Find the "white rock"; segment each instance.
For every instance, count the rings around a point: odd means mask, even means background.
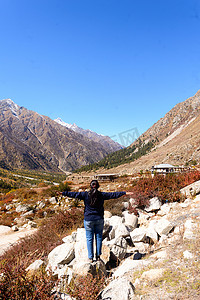
[[[110,226],[113,226],[111,227],[115,228],[119,225],[122,224],[122,218],[118,216],[113,216],[110,218],[106,220],[109,222]]]
[[[165,259],[169,256],[168,255],[166,250],[162,250],[162,251],[155,252],[155,253],[151,255],[151,258],[158,259]]]
[[[9,226],[1,225],[0,226],[0,234],[7,234],[12,232],[12,230]]]
[[[28,221],[28,224],[30,228],[36,228],[37,227],[37,223],[36,223],[32,221]]]
[[[108,211],[104,211],[104,218],[111,218],[112,217],[112,213]]]
[[[49,202],[54,205],[55,204],[57,204],[56,198],[54,197],[53,197],[49,199]]]
[[[16,208],[16,212],[18,213],[23,212],[27,212],[29,210],[29,206],[25,204],[19,204]]]
[[[158,210],[161,208],[162,204],[162,203],[159,199],[158,197],[155,197],[149,200],[149,206],[147,206],[145,207],[145,211],[149,212],[153,211]]]
[[[133,243],[138,242],[142,242],[146,240],[146,233],[144,229],[141,228],[137,228],[133,230],[130,234],[131,238]]]
[[[128,229],[124,224],[120,224],[120,226],[119,224],[115,230],[115,236],[116,238],[122,236],[122,237],[126,237],[130,236],[130,233]]]
[[[73,234],[67,236],[62,239],[63,242],[66,243],[71,243],[76,242],[76,237],[77,233],[75,232],[71,233]]]
[[[127,250],[127,244],[126,240],[122,237],[119,237],[107,242],[107,246],[111,247],[110,248],[111,254],[111,258],[115,260],[119,259],[120,260],[124,258],[126,254]]]
[[[37,260],[34,262],[26,268],[26,271],[31,270],[35,271],[39,269],[43,264],[44,266],[44,262],[41,260]]]
[[[150,227],[151,228],[147,228],[146,231],[146,236],[149,237],[155,244],[158,240],[158,234],[154,229]]]
[[[186,196],[187,197],[195,196],[196,194],[200,193],[200,180],[198,181],[197,181],[185,187],[180,190],[182,194]]]
[[[48,264],[47,269],[51,268],[54,272],[58,267],[59,269],[59,265],[64,265],[69,263],[74,259],[75,255],[74,247],[75,243],[65,243],[59,246],[58,246],[51,251],[48,256]]]
[[[117,268],[117,269],[113,274],[113,278],[121,277],[127,273],[132,272],[135,270],[142,268],[150,264],[151,263],[150,260],[135,260],[128,258]]]
[[[11,229],[14,231],[18,231],[19,230],[17,226],[15,224],[14,227],[13,225]]]
[[[192,259],[193,258],[193,254],[189,251],[187,250],[183,252],[183,255],[185,259]]]
[[[137,227],[138,223],[138,217],[133,214],[130,214],[130,213],[126,211],[123,215],[125,219],[125,225],[131,226],[132,229],[135,229]]]
[[[77,260],[82,261],[87,261],[88,259],[88,254],[86,238],[86,233],[85,228],[78,228],[77,231],[75,247],[75,256]],[[95,246],[94,249],[95,251]]]
[[[118,278],[120,279],[116,279],[110,282],[108,286],[104,289],[100,295],[99,299],[103,299],[104,300],[108,299],[115,300],[129,300],[133,299],[134,295],[134,289],[135,289],[133,285],[128,279],[124,278]]]
[[[155,230],[160,236],[164,234],[165,235],[167,235],[173,228],[174,227],[172,223],[164,217],[160,219],[154,227]]]
[[[151,281],[154,280],[156,280],[163,276],[163,275],[166,270],[167,269],[162,268],[158,269],[157,267],[156,269],[152,269],[148,271],[143,272],[143,273],[140,278],[143,279],[147,279]]]
[[[163,216],[169,213],[171,209],[171,207],[168,203],[164,203],[166,204],[163,204],[157,214],[158,215]]]

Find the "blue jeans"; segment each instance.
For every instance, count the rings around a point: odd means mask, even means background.
[[[84,219],[84,225],[86,232],[86,236],[88,253],[88,257],[89,259],[93,259],[94,255],[94,245],[93,247],[94,241],[94,237],[95,235],[96,245],[96,256],[100,256],[101,254],[102,242],[102,238],[104,223],[104,219],[98,219],[100,220],[90,221],[85,221]]]

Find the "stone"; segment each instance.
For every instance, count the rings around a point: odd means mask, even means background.
[[[104,222],[103,235],[103,239],[104,239],[109,236],[109,233],[112,227],[110,226],[108,222]]]
[[[189,239],[187,240],[194,239],[195,239],[194,230],[196,227],[196,225],[192,219],[188,219],[188,221],[187,219],[184,225],[185,230],[184,232],[183,239]]]
[[[14,227],[13,225],[11,229],[14,231],[18,231],[19,230],[17,226],[15,224]]]
[[[123,262],[117,269],[113,274],[113,278],[121,277],[125,275],[126,273],[130,273],[134,271],[142,268],[150,264],[152,262],[149,260],[134,260],[130,258],[125,259]]]
[[[158,197],[153,197],[155,198],[151,198],[149,201],[149,205],[145,207],[145,211],[150,212],[157,210],[159,210],[161,208],[162,204],[162,203],[159,199]]]
[[[166,250],[162,250],[162,251],[155,252],[155,253],[151,255],[151,258],[158,259],[165,259],[169,256],[168,255]]]
[[[48,262],[47,269],[51,268],[53,272],[60,266],[58,265],[63,265],[68,264],[74,259],[75,255],[74,247],[75,243],[65,243],[59,246],[58,246],[51,251],[48,256]]]
[[[18,213],[22,212],[26,212],[30,210],[29,206],[25,204],[19,204],[16,208],[16,212]]]
[[[71,233],[73,234],[67,236],[62,239],[63,242],[66,243],[71,243],[76,242],[76,237],[77,233],[75,232]]]
[[[185,259],[192,259],[194,257],[192,253],[189,251],[187,250],[183,252],[183,255]]]
[[[126,237],[130,236],[130,233],[127,227],[125,226],[127,225],[121,224],[115,229],[115,236],[116,238],[122,236],[122,237]]]
[[[106,276],[107,274],[105,263],[101,260],[100,261],[96,261],[92,263],[90,262],[78,262],[73,265],[73,272],[76,274],[83,276],[87,276],[89,273],[93,275],[94,276],[98,276],[96,275],[102,276],[102,275]]]
[[[12,231],[11,227],[3,225],[0,225],[0,234],[7,234],[12,232]]]
[[[162,216],[163,216],[169,213],[171,209],[170,205],[167,203],[166,203],[162,205],[160,209],[157,213],[157,215]]]
[[[140,228],[137,228],[133,230],[130,234],[131,238],[133,243],[138,242],[144,242],[146,239],[146,233],[144,229]]]
[[[127,244],[126,240],[122,237],[119,237],[107,242],[107,246],[111,247],[110,248],[111,254],[111,258],[115,260],[121,260],[125,257],[127,250]]]
[[[107,219],[109,223],[109,225],[113,227],[114,228],[115,228],[120,224],[122,224],[122,218],[118,216],[112,216],[111,218]]]
[[[173,229],[174,225],[168,220],[164,217],[159,220],[158,221],[155,225],[154,228],[155,230],[160,236],[164,234],[165,235],[166,235]]]
[[[54,205],[55,204],[57,204],[57,201],[55,197],[53,197],[49,199],[49,202]]]
[[[123,202],[123,206],[125,210],[126,208],[126,211],[129,207],[129,203],[127,202]]]
[[[124,212],[123,217],[124,215],[125,221],[125,225],[127,225],[131,227],[132,229],[132,230],[136,228],[137,228],[138,222],[138,217],[133,214],[131,214],[128,212]]]
[[[106,264],[109,262],[110,258],[110,250],[109,246],[102,244],[102,249],[101,260]]]
[[[130,205],[133,207],[137,207],[137,202],[134,198],[130,198],[129,201]]]
[[[147,279],[149,281],[157,280],[163,276],[166,270],[167,269],[162,268],[158,269],[157,267],[156,269],[152,269],[144,272],[143,273],[140,278],[143,279]]]
[[[149,237],[152,242],[153,240],[153,243],[156,243],[157,242],[159,238],[158,239],[158,234],[154,229],[150,227],[151,228],[147,228],[146,230],[146,234],[147,238]]]
[[[42,209],[47,205],[43,202],[40,202],[38,205],[38,209]]]
[[[106,300],[106,299],[117,300],[129,300],[133,299],[134,295],[134,291],[135,289],[133,285],[128,279],[124,278],[118,278],[120,279],[116,279],[110,282],[106,288],[102,291],[99,297],[99,299]]]
[[[75,256],[77,260],[82,261],[87,261],[88,259],[88,252],[87,248],[86,235],[85,228],[78,228],[77,231],[75,247]],[[94,250],[95,252],[95,248],[94,246]]]
[[[32,221],[28,221],[28,224],[29,228],[36,228],[37,227],[37,223],[36,223]]]
[[[108,211],[104,211],[104,218],[111,218],[112,217],[112,213]]]
[[[41,260],[37,260],[34,262],[26,268],[26,271],[30,271],[28,270],[34,271],[38,270],[43,264],[44,266],[44,262]]]
[[[181,189],[180,192],[185,196],[189,198],[190,197],[192,197],[200,193],[200,180],[198,181],[197,181]]]

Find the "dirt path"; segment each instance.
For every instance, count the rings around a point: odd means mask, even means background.
[[[1,256],[4,252],[6,250],[13,244],[17,242],[22,238],[28,235],[30,235],[34,233],[37,229],[35,228],[33,229],[23,229],[19,231],[7,233],[8,234],[0,234],[0,254]]]

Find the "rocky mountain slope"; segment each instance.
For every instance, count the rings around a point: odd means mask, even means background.
[[[60,118],[58,118],[54,120],[54,121],[61,125],[70,129],[76,132],[85,136],[89,139],[102,144],[109,152],[113,152],[119,150],[123,148],[119,143],[113,141],[110,137],[99,134],[88,129],[85,130],[85,129],[79,127],[74,123],[75,124],[70,124],[65,122]]]
[[[16,168],[37,169],[52,171],[70,171],[81,166],[81,165],[96,162],[112,151],[103,145],[69,129],[60,125],[46,116],[42,116],[35,112],[19,106],[9,99],[0,101],[0,165],[5,165]]]
[[[127,156],[131,161],[131,156],[136,156],[137,152],[139,153],[146,145],[150,144],[151,148],[148,153],[133,161],[108,170],[108,172],[117,172],[123,174],[137,172],[141,170],[149,170],[154,165],[162,163],[169,163],[175,165],[182,165],[195,163],[200,164],[200,90],[194,96],[178,104],[172,109],[162,118],[151,127],[134,142],[129,148],[133,147],[133,152],[129,151]]]

